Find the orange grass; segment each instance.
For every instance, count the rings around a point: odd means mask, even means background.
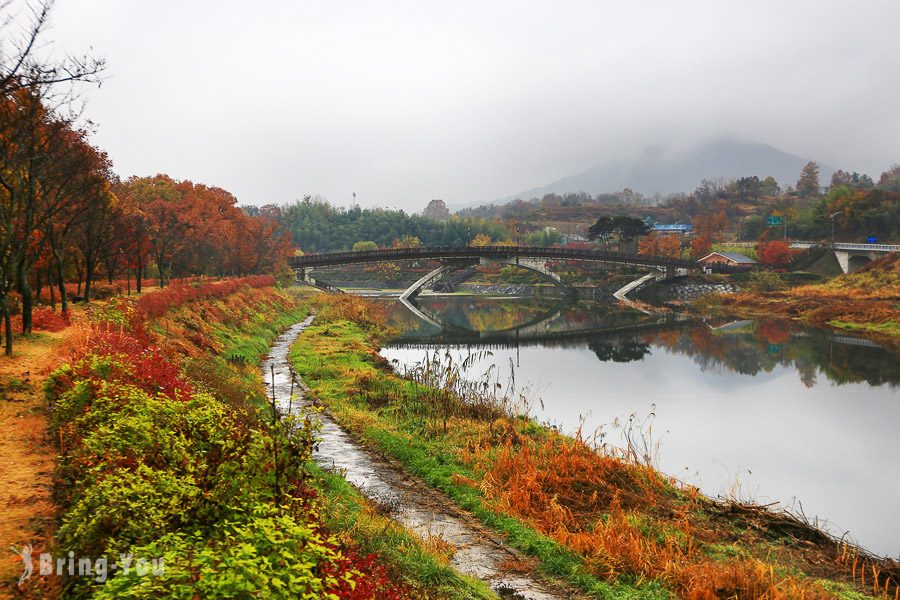
[[[628,462],[617,456],[597,451],[580,439],[550,436],[540,441],[523,440],[517,445],[508,442],[498,450],[485,445],[467,453],[467,459],[485,477],[477,483],[495,509],[516,516],[546,535],[585,557],[585,564],[597,576],[611,581],[625,574],[636,580],[656,579],[665,581],[682,597],[694,599],[721,598],[830,598],[835,597],[814,582],[777,573],[773,565],[753,558],[714,560],[704,549],[714,535],[695,524],[694,511],[699,508],[697,490],[686,490],[680,493],[650,466]]]

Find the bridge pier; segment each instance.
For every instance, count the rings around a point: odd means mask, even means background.
[[[470,260],[456,260],[452,261],[446,260],[441,265],[418,280],[414,283],[401,294],[399,299],[405,304],[408,299],[413,298],[419,294],[423,288],[435,283],[449,273],[455,271],[463,269],[474,265],[478,261]]]
[[[484,258],[479,259],[481,264],[503,264],[517,266],[530,270],[539,274],[550,280],[553,284],[557,286],[564,295],[571,297],[575,297],[579,294],[576,288],[564,280],[557,274],[551,270],[546,265],[545,259],[515,256],[500,259]]]
[[[338,293],[342,294],[346,292],[337,287],[329,284],[323,281],[318,281],[308,275],[305,268],[296,268],[295,270],[296,282],[307,285],[329,293]]]
[[[844,274],[853,272],[857,270],[861,267],[878,258],[884,254],[876,252],[853,251],[849,250],[839,250],[835,249],[834,253]]]

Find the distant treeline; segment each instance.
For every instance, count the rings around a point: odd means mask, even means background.
[[[417,237],[425,246],[464,246],[480,235],[488,236],[495,241],[507,240],[510,234],[501,223],[480,218],[464,218],[455,217],[442,221],[415,215],[410,215],[401,210],[375,209],[361,209],[357,205],[348,209],[334,206],[325,200],[306,197],[301,201],[282,206],[242,207],[252,215],[262,214],[278,221],[283,229],[291,234],[294,244],[306,252],[320,252],[350,250],[356,242],[370,241],[379,246],[391,246],[395,240],[409,236]]]
[[[743,241],[754,241],[767,232],[768,216],[781,216],[780,223],[786,223],[788,237],[813,240],[827,239],[834,232],[836,239],[862,241],[869,237],[885,240],[900,240],[900,166],[895,166],[881,174],[877,184],[869,175],[839,170],[833,174],[828,185],[820,185],[818,164],[810,161],[799,175],[796,185],[783,188],[774,178],[750,176],[732,179],[704,179],[693,192],[649,199],[627,188],[620,192],[593,194],[583,192],[559,194],[552,193],[527,200],[519,199],[461,210],[456,215],[465,218],[499,219],[516,222],[526,230],[533,224],[562,223],[589,223],[602,216],[628,215],[666,223],[697,223],[714,215],[719,216],[722,223],[720,234],[727,230]]]

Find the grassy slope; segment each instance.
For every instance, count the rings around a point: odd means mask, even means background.
[[[190,306],[173,312],[156,324],[156,330],[171,345],[185,350],[186,344],[208,346],[216,351],[195,356],[186,350],[185,369],[197,380],[209,379],[220,394],[246,394],[254,398],[260,407],[267,408],[264,384],[260,377],[258,366],[276,337],[289,326],[302,320],[309,314],[309,304],[303,301],[306,289],[291,290],[294,300],[280,292],[272,292],[277,300],[246,314],[240,322],[222,322],[209,312],[209,307]],[[339,537],[356,543],[365,553],[375,553],[396,579],[408,584],[417,597],[432,598],[496,598],[495,594],[481,581],[462,576],[446,564],[443,550],[430,548],[425,541],[387,518],[380,516],[372,505],[341,478],[327,473],[311,463],[308,467],[314,476],[309,483],[320,493],[323,501],[322,511],[328,526]]]
[[[198,390],[212,394],[216,400],[250,414],[268,408],[258,366],[274,338],[290,325],[304,319],[309,306],[294,295],[271,288],[241,290],[229,297],[191,302],[172,309],[147,325],[166,356],[180,361],[184,372]],[[317,489],[321,499],[321,508],[336,539],[365,541],[362,551],[381,553],[375,560],[386,568],[391,580],[404,582],[415,597],[494,598],[494,594],[481,582],[462,577],[446,565],[445,552],[439,548],[431,548],[422,540],[376,514],[372,508],[340,479],[322,472],[310,463],[313,476],[307,483]],[[99,594],[114,595],[127,592],[137,597],[174,593],[174,588],[161,587],[158,591],[141,587],[143,582],[111,581],[107,588],[98,590]],[[128,318],[128,302],[91,305],[96,318],[120,323]],[[33,578],[25,594],[44,598],[53,579]],[[182,569],[181,552],[172,563],[175,577]],[[66,344],[71,352],[74,343],[88,343],[89,335],[74,336],[79,340]],[[87,332],[83,315],[79,314],[74,328]],[[62,515],[64,523],[73,519],[70,513]],[[90,546],[92,555],[101,552],[100,548]],[[223,553],[215,562],[230,559]],[[40,381],[30,387],[41,389]],[[41,545],[36,550],[46,550],[47,546]],[[228,571],[229,578],[239,573]],[[74,540],[85,539],[78,533]],[[212,565],[212,574],[220,568]],[[157,550],[166,549],[165,542]],[[87,590],[80,586],[79,594]],[[362,526],[368,522],[369,531]]]
[[[673,590],[679,595],[692,593],[690,582],[706,576],[722,580],[710,588],[724,594],[723,583],[732,577],[735,592],[752,589],[779,598],[802,592],[807,597],[856,596],[844,581],[819,581],[822,571],[811,567],[816,561],[831,563],[828,543],[809,561],[795,538],[770,532],[760,535],[740,519],[720,517],[725,507],[711,505],[667,484],[662,476],[640,470],[629,475],[651,481],[639,491],[656,497],[641,508],[639,500],[633,510],[621,511],[598,502],[586,513],[595,523],[561,533],[541,526],[541,518],[528,518],[528,512],[514,509],[509,489],[491,493],[486,471],[502,475],[496,466],[504,445],[515,439],[512,460],[527,447],[538,447],[552,437],[551,448],[567,447],[554,438],[561,437],[524,420],[489,421],[450,415],[445,425],[434,407],[427,408],[429,393],[389,372],[375,351],[375,335],[379,330],[376,316],[353,314],[349,320],[325,305],[316,324],[304,333],[290,352],[294,366],[339,422],[361,439],[401,462],[406,469],[442,491],[487,524],[506,534],[511,544],[540,560],[546,573],[570,581],[596,597],[665,597]],[[653,554],[660,561],[668,556],[691,564],[640,566]],[[665,516],[666,511],[680,511],[688,526]],[[637,548],[634,557],[618,556],[628,544]],[[622,534],[603,546],[600,534]],[[610,522],[621,517],[622,522],[616,530]],[[544,508],[553,510],[555,496]],[[568,484],[585,485],[584,481],[571,480]],[[575,504],[562,510],[579,510]],[[567,502],[561,492],[558,503]]]
[[[741,316],[764,316],[768,315],[792,318],[815,325],[822,325],[873,333],[895,342],[900,335],[900,256],[891,255],[871,264],[857,272],[839,276],[825,283],[767,292],[746,292],[729,297],[706,297],[697,303],[697,309],[706,312],[724,312]]]

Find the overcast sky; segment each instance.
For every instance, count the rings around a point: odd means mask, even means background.
[[[731,133],[838,167],[878,174],[900,158],[900,2],[896,0],[661,1],[442,2],[158,0],[58,0],[48,38],[60,49],[79,54],[90,47],[109,62],[108,77],[100,90],[88,90],[85,115],[98,125],[95,143],[109,152],[120,175],[164,173],[226,188],[247,204],[283,203],[313,193],[345,206],[356,191],[360,204],[419,210],[433,197],[457,205],[486,201],[544,184],[649,145],[687,143]]]

